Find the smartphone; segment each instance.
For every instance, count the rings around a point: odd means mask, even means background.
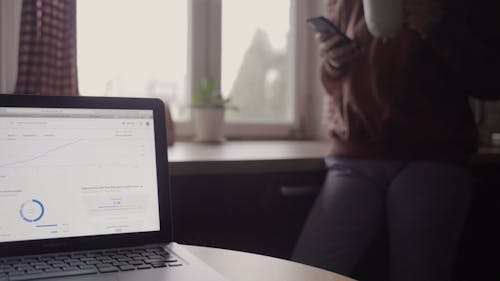
[[[337,34],[343,39],[332,47],[339,47],[352,42],[352,39],[350,38],[343,32],[332,22],[323,16],[308,18],[306,21],[313,29],[315,31],[325,35],[327,37],[333,36]]]

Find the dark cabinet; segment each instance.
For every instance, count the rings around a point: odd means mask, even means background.
[[[289,258],[309,210],[322,185],[325,174],[324,170],[304,172],[227,174],[199,175],[174,175],[171,179],[174,221],[174,239],[180,243],[200,245],[239,250],[282,258]],[[473,167],[474,183],[471,206],[458,249],[454,270],[454,281],[478,280],[482,278],[500,280],[497,264],[497,256],[500,251],[500,164],[497,160],[487,163],[475,163]],[[356,268],[356,277],[362,280],[387,280],[388,258],[387,250],[388,244],[386,234],[382,233],[368,250]]]
[[[230,174],[171,176],[174,223],[174,239],[180,243],[200,245],[239,250],[288,259],[308,212],[322,184],[325,175],[323,171],[309,172]]]
[[[473,187],[471,204],[467,221],[465,223],[457,255],[454,280],[460,281],[479,280],[500,280],[500,273],[498,269],[498,254],[500,251],[500,163],[476,164],[473,169],[475,182]]]

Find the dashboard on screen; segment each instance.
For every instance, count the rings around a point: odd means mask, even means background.
[[[0,230],[0,242],[21,241],[30,240],[156,231],[160,229],[156,167],[153,110],[49,108],[16,108],[0,107],[0,204],[2,211]]]

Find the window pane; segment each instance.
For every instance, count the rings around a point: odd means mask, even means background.
[[[226,116],[229,121],[238,122],[279,123],[291,123],[293,119],[293,97],[288,84],[290,67],[289,55],[290,33],[290,0],[229,0],[223,2],[222,15],[222,66],[221,89],[224,96],[231,98],[235,105],[239,107],[239,111],[228,111]]]
[[[186,92],[187,47],[187,1],[172,0],[168,1],[164,0],[83,0],[77,2],[77,34],[79,89],[81,95],[114,96],[157,97],[162,99],[170,104],[173,118],[177,120],[186,120],[189,115],[188,108],[189,98]]]

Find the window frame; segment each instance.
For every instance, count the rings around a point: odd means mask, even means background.
[[[312,15],[318,10],[316,1],[291,0],[290,30],[292,41],[290,55],[292,68],[289,74],[289,88],[294,97],[294,108],[293,121],[287,124],[283,123],[238,123],[226,121],[224,130],[226,138],[235,139],[298,139],[313,138],[317,131],[317,124],[320,119],[320,110],[313,109],[317,106],[318,87],[315,82],[317,61],[314,56],[314,40],[305,23],[307,17]],[[189,0],[188,9],[189,34],[188,46],[189,50],[188,69],[188,85],[187,90],[189,95],[206,73],[215,79],[220,86],[221,78],[221,24],[223,0]],[[194,135],[192,117],[188,122],[175,122],[176,128],[176,138],[181,139],[191,139]]]

